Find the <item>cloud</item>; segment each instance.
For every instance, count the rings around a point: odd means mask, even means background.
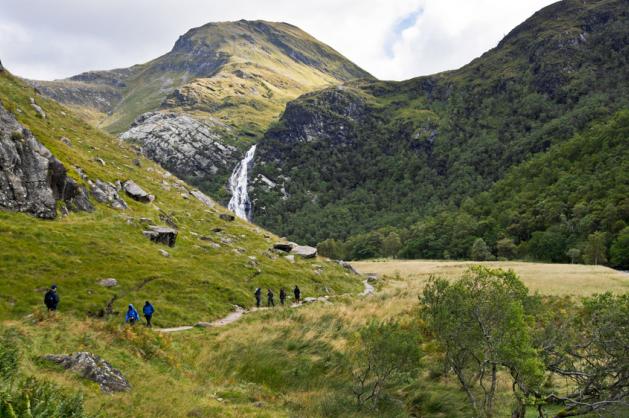
[[[118,68],[148,61],[168,51],[179,36],[189,29],[208,22],[245,19],[263,19],[293,23],[334,48],[379,78],[388,79],[403,79],[459,67],[494,46],[510,30],[552,0],[523,0],[516,2],[496,0],[231,0],[227,3],[223,0],[0,0],[2,9],[0,16],[0,58],[5,66],[18,75],[41,79],[62,78],[88,70]]]

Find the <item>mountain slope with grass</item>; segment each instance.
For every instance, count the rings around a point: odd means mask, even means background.
[[[468,204],[474,207],[474,197],[487,191],[496,207],[506,207],[511,194],[494,185],[516,167],[546,153],[557,155],[567,152],[556,148],[577,135],[592,135],[587,129],[594,124],[607,121],[620,110],[629,108],[629,63],[629,16],[626,0],[577,1],[564,0],[544,8],[509,33],[498,46],[458,70],[399,82],[359,81],[305,95],[289,103],[279,122],[271,128],[257,146],[252,185],[255,221],[280,234],[313,244],[332,238],[329,255],[362,258],[395,254],[415,237],[409,227],[439,214],[451,218],[452,235],[437,254],[416,252],[412,256],[446,257],[469,257],[474,238],[485,237],[496,255],[496,241],[505,238],[517,245],[530,240],[532,232],[549,228],[549,223],[539,223],[523,232],[494,226],[505,221],[498,212],[480,222],[478,230],[470,231],[472,221],[463,216],[457,218],[458,209]],[[589,211],[621,203],[626,180],[622,175],[622,157],[628,149],[621,137],[610,154],[602,142],[594,140],[592,161],[599,157],[615,182],[606,193],[592,193]],[[547,180],[572,171],[580,190],[600,188],[599,178],[578,170],[579,161],[570,169],[553,166]],[[519,211],[541,212],[534,216],[573,219],[573,207],[545,208],[529,198]],[[627,214],[621,210],[612,217],[620,223],[613,228],[593,222],[578,239],[577,245],[598,228],[609,234],[608,239],[612,242],[622,222],[628,223]],[[426,239],[438,241],[442,234],[437,234]],[[385,251],[384,238],[393,244]],[[522,258],[531,255],[523,247]],[[612,124],[624,122],[622,115]],[[615,160],[606,159],[615,153]]]
[[[233,305],[252,306],[254,288],[259,286],[290,287],[300,283],[306,295],[346,292],[361,289],[360,282],[336,264],[321,260],[296,258],[294,264],[271,248],[278,238],[248,223],[233,219],[227,211],[187,184],[140,155],[136,149],[92,127],[55,102],[40,96],[34,90],[3,70],[0,74],[0,100],[5,111],[2,115],[2,169],[0,173],[0,258],[0,319],[20,318],[42,305],[44,291],[53,283],[59,285],[60,311],[80,317],[112,314],[120,320],[128,303],[142,305],[146,299],[153,301],[157,309],[156,322],[158,326],[191,324],[218,318],[233,310]],[[174,247],[150,241],[149,236],[160,231],[157,226],[177,231]],[[109,278],[117,279],[117,287],[104,287],[99,281]],[[145,195],[130,187],[132,183],[145,191]],[[29,198],[43,205],[27,204]],[[14,201],[27,203],[12,206]],[[9,152],[18,149],[15,157]]]

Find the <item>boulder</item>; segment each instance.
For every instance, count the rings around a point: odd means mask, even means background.
[[[328,299],[327,295],[322,297],[307,297],[302,299],[302,303],[306,304],[311,303],[321,302],[326,304],[331,303]]]
[[[174,247],[176,240],[178,232],[174,229],[168,227],[160,226],[149,226],[149,230],[143,231],[143,234],[155,243],[159,243],[167,245],[170,247]]]
[[[219,213],[219,218],[225,221],[231,222],[235,220],[235,216],[230,214],[221,213],[220,215]]]
[[[123,210],[128,208],[128,206],[124,200],[120,197],[114,185],[102,181],[97,179],[94,183],[90,180],[87,182],[89,183],[92,195],[98,202],[103,203],[109,204],[109,206],[115,209]]]
[[[294,247],[293,247],[290,252],[290,253],[307,259],[316,257],[317,253],[317,249],[313,247],[309,246],[303,246],[299,245]]]
[[[155,198],[153,195],[149,194],[145,191],[132,180],[127,180],[122,184],[122,188],[128,196],[137,201],[145,203],[151,203]]]
[[[166,251],[162,249],[159,249],[159,253],[164,257],[170,257],[170,253],[169,253]]]
[[[276,243],[273,245],[273,249],[289,253],[293,248],[297,246],[297,244],[290,242],[278,242],[280,243]]]
[[[109,288],[112,287],[118,286],[118,282],[117,279],[113,278],[106,278],[101,280],[97,283],[101,286]]]
[[[114,392],[127,391],[131,389],[131,385],[129,383],[119,370],[114,368],[112,365],[97,355],[87,352],[79,352],[68,355],[45,355],[41,359],[61,365],[66,369],[74,372],[85,378],[98,383],[103,392]]]
[[[34,110],[36,111],[37,115],[44,119],[46,118],[46,115],[42,108],[38,105],[35,102],[34,98],[31,97],[30,99],[30,103]]]
[[[283,257],[285,258],[285,259],[291,263],[295,263],[295,256],[293,255],[287,255]]]

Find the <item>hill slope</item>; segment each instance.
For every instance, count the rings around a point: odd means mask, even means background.
[[[0,246],[2,250],[0,256],[0,319],[20,317],[42,304],[43,292],[52,282],[60,286],[61,312],[71,312],[74,316],[97,315],[112,301],[115,315],[129,303],[141,304],[148,299],[154,302],[159,314],[156,321],[159,326],[185,324],[218,317],[232,310],[234,305],[251,306],[253,289],[258,286],[287,287],[299,283],[307,294],[360,289],[360,283],[335,264],[323,261],[298,259],[293,263],[269,249],[276,238],[248,223],[220,218],[226,211],[185,183],[138,154],[134,148],[86,124],[56,102],[44,98],[3,70],[0,74],[0,140]],[[142,231],[151,231],[151,224],[173,228],[178,232],[174,248],[151,242]],[[120,183],[130,179],[155,198],[138,195],[138,202],[120,189]],[[104,287],[98,283],[105,278],[117,278],[118,287]]]
[[[147,63],[124,69],[88,72],[63,80],[51,82],[36,81],[32,82],[43,92],[61,102],[94,112],[99,125],[112,132],[120,132],[126,129],[136,117],[143,113],[161,108],[182,110],[203,115],[209,114],[237,127],[247,134],[257,133],[280,113],[285,103],[303,93],[352,79],[370,77],[370,75],[332,49],[294,26],[284,23],[242,20],[237,22],[210,23],[191,30],[179,38],[170,52]]]
[[[288,104],[280,122],[267,132],[257,148],[253,181],[254,219],[272,230],[295,239],[316,243],[328,238],[344,239],[382,227],[407,227],[429,215],[456,210],[470,197],[487,190],[513,167],[559,145],[597,120],[604,119],[629,105],[628,67],[629,16],[625,1],[605,0],[585,3],[569,0],[559,2],[541,10],[506,36],[496,48],[458,70],[401,82],[360,81],[306,95]],[[378,255],[381,245],[377,237],[363,237],[364,246],[378,249],[352,254],[358,258]],[[429,255],[467,257],[469,250],[466,240],[465,248]],[[530,230],[523,235],[502,231],[517,243],[530,239]],[[467,236],[467,221],[461,221],[457,235]],[[598,187],[593,178],[583,176],[590,188]],[[617,200],[601,198],[600,204],[615,204]],[[621,141],[618,150],[624,153],[628,147]],[[562,211],[570,218],[572,209],[566,208]]]

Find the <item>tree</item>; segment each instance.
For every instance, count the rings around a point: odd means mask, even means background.
[[[514,258],[516,251],[516,246],[512,239],[508,238],[504,238],[497,241],[496,246],[498,256],[503,258],[510,259]]]
[[[350,362],[353,381],[353,393],[359,410],[368,404],[375,408],[385,392],[389,384],[404,377],[416,374],[419,368],[421,353],[419,346],[420,341],[417,332],[405,329],[397,322],[372,322],[362,329],[356,339],[350,352]]]
[[[590,264],[598,265],[599,263],[603,263],[607,262],[606,253],[606,236],[604,232],[598,231],[589,235],[586,245],[584,253],[584,257],[586,261]]]
[[[493,260],[494,258],[493,254],[492,254],[484,240],[481,238],[477,238],[474,242],[472,246],[470,251],[470,255],[473,260],[482,261]]]
[[[385,238],[382,243],[384,255],[390,257],[396,257],[402,246],[402,243],[399,235],[394,232],[390,232]]]
[[[346,252],[343,243],[334,239],[327,239],[317,244],[317,250],[320,255],[334,259],[341,260],[346,258]]]
[[[553,392],[546,397],[547,401],[563,405],[565,409],[558,413],[558,417],[576,416],[594,413],[598,416],[622,416],[629,408],[629,329],[629,295],[614,295],[607,293],[584,299],[582,306],[577,308],[548,306],[549,318],[545,323],[539,345],[548,370],[572,382],[563,392]]]
[[[610,260],[613,266],[619,268],[625,269],[629,269],[629,227],[626,227],[622,230],[621,230],[617,237],[612,244],[610,251]]]
[[[578,260],[581,254],[581,252],[579,249],[575,248],[570,248],[566,253],[566,254],[571,260],[571,264],[574,264],[576,260]]]
[[[560,262],[565,260],[566,244],[566,239],[560,232],[551,230],[545,231],[537,231],[533,233],[531,238],[528,242],[527,246],[529,255],[536,260],[552,262]]]
[[[451,283],[444,279],[432,279],[423,291],[420,311],[428,332],[434,336],[444,354],[445,365],[454,372],[477,416],[490,417],[494,416],[494,403],[497,387],[498,374],[503,370],[511,377],[513,392],[517,405],[512,416],[520,418],[525,416],[526,400],[535,394],[543,379],[543,364],[532,343],[529,317],[524,308],[528,301],[528,291],[514,272],[475,266],[456,282]]]

